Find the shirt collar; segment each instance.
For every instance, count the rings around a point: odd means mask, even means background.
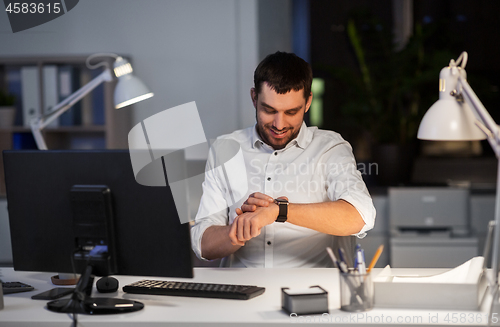
[[[309,129],[305,123],[303,122],[300,129],[299,133],[296,138],[290,141],[285,148],[285,149],[296,144],[301,148],[304,149],[307,147],[312,140],[313,134]],[[263,141],[262,141],[257,131],[257,124],[255,124],[252,130],[251,141],[252,147],[257,148],[259,143],[267,144]]]
[[[311,142],[313,138],[313,134],[307,126],[305,122],[303,122],[301,126],[301,128],[298,135],[295,140],[296,140],[297,144],[300,148],[305,149]]]
[[[258,148],[259,144],[260,143],[264,143],[261,139],[257,131],[257,125],[256,123],[252,129],[251,139],[251,143],[253,148]]]

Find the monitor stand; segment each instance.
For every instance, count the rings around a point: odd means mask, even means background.
[[[92,271],[92,266],[88,265],[81,277],[70,299],[59,300],[55,300],[47,303],[47,308],[51,311],[62,313],[70,313],[89,314],[93,315],[98,314],[116,314],[137,311],[143,309],[144,304],[140,302],[132,300],[112,298],[93,298],[89,296],[91,292],[93,282]]]

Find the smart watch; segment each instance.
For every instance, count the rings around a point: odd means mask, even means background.
[[[289,204],[288,200],[282,199],[275,199],[274,202],[276,204],[279,206],[279,214],[275,222],[279,222],[283,223],[287,221],[288,206]]]

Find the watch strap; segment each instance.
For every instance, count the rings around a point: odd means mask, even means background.
[[[282,222],[283,223],[287,221],[288,207],[289,202],[286,200],[279,199],[275,199],[275,203],[278,205],[279,209],[279,213],[277,219],[274,221],[278,222]]]

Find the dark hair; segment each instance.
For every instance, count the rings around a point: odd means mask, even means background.
[[[257,95],[260,94],[263,82],[266,82],[272,90],[279,94],[285,94],[292,90],[297,91],[304,89],[304,98],[308,99],[311,93],[312,77],[312,70],[309,64],[299,57],[292,53],[278,52],[268,55],[257,67],[254,73],[254,85]]]

